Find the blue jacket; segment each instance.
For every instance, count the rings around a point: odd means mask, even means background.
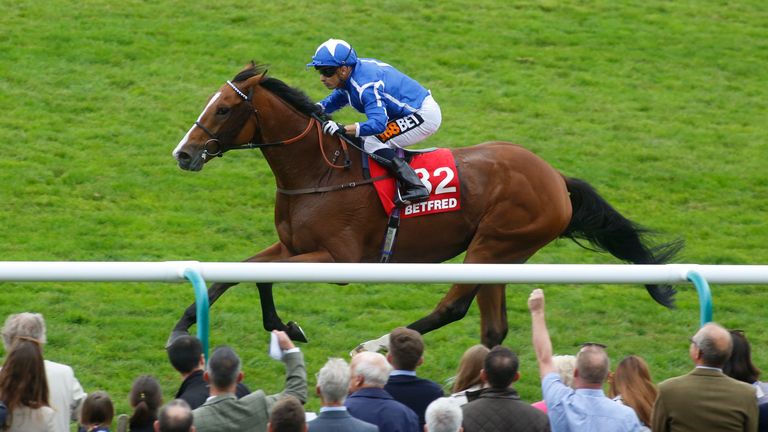
[[[379,430],[377,426],[363,421],[353,417],[347,412],[343,411],[329,411],[321,413],[314,419],[307,423],[310,432],[378,432]]]
[[[423,100],[431,93],[414,80],[388,64],[372,59],[361,58],[357,61],[349,78],[341,89],[336,89],[328,96],[320,102],[326,113],[330,114],[348,105],[367,116],[367,120],[359,124],[359,136],[367,136],[376,135],[384,132],[388,121],[400,118],[413,113],[421,108]]]
[[[362,388],[351,395],[345,400],[345,405],[352,416],[364,421],[378,426],[380,432],[421,432],[417,416],[411,409],[396,401],[382,388]]]
[[[431,402],[443,396],[443,391],[439,384],[432,381],[414,376],[404,375],[391,375],[387,383],[384,388],[394,399],[402,403],[413,410],[419,417],[419,422],[423,426],[425,422],[425,413],[426,409]]]

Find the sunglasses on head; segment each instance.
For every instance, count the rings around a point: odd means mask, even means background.
[[[580,344],[581,349],[582,348],[591,347],[597,347],[602,349],[606,349],[607,347],[607,345],[599,343],[593,342],[587,342]]]
[[[334,75],[339,67],[331,66],[320,66],[315,68],[320,72],[320,74],[326,77],[330,77]]]

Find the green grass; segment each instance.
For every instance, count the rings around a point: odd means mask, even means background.
[[[660,241],[680,236],[688,242],[681,261],[705,264],[765,264],[768,126],[768,39],[764,38],[768,7],[760,1],[613,2],[601,1],[438,2],[364,1],[335,5],[289,2],[69,1],[0,0],[0,139],[3,151],[0,160],[0,260],[155,261],[161,260],[240,261],[275,241],[273,222],[274,180],[259,152],[240,152],[215,161],[199,174],[179,171],[169,154],[203,108],[206,98],[251,59],[271,64],[270,73],[320,100],[326,93],[314,73],[303,69],[317,45],[332,36],[349,40],[361,54],[393,63],[431,88],[443,111],[443,127],[426,145],[461,147],[488,140],[510,140],[532,149],[564,173],[587,180],[628,217],[661,232]],[[125,413],[131,380],[144,372],[158,376],[169,399],[179,384],[162,351],[168,332],[194,295],[187,284],[3,283],[0,315],[31,309],[45,314],[49,327],[48,357],[72,365],[86,390],[106,389]],[[687,371],[687,340],[699,322],[694,288],[681,285],[677,310],[667,311],[652,302],[641,286],[545,286],[555,352],[570,353],[585,339],[606,342],[614,362],[631,353],[646,357],[657,381]],[[418,319],[433,308],[448,287],[442,285],[279,284],[275,292],[282,317],[299,321],[313,341],[304,348],[311,378],[328,356],[343,356],[359,342]],[[212,344],[233,344],[245,361],[246,381],[251,387],[279,391],[281,366],[266,357],[267,334],[262,330],[257,291],[251,283],[230,290],[212,309]],[[715,320],[748,331],[758,366],[768,367],[764,286],[714,286]],[[451,376],[464,349],[478,341],[479,315],[474,306],[465,319],[425,336],[428,349],[421,375],[440,381]],[[517,387],[526,401],[540,398],[525,302],[530,286],[509,286],[507,296],[510,330],[506,343],[521,355],[523,379]],[[533,263],[617,263],[613,258],[584,251],[567,241],[557,241],[534,256]],[[337,117],[343,122],[361,118],[348,110]],[[307,407],[316,411],[320,403],[313,396]]]

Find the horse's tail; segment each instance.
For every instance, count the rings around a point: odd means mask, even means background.
[[[638,264],[663,264],[671,261],[682,248],[684,244],[682,239],[652,247],[645,244],[643,237],[651,232],[623,216],[598,194],[594,188],[583,180],[565,177],[566,185],[569,192],[573,210],[572,218],[567,228],[561,236],[570,238],[583,247],[590,249],[578,241],[586,240],[594,246],[596,250],[608,252],[623,261]],[[674,308],[674,296],[676,291],[671,285],[658,285],[650,284],[645,286],[652,298],[660,304],[669,308]]]

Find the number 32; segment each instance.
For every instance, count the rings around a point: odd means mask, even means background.
[[[444,175],[445,177],[439,182],[435,192],[436,195],[440,194],[456,192],[456,186],[447,186],[453,179],[455,175],[453,171],[447,167],[439,167],[432,172],[432,177],[426,169],[422,168],[418,168],[414,170],[419,176],[422,182],[431,194],[433,187],[432,183],[429,178],[433,177],[438,178]]]

